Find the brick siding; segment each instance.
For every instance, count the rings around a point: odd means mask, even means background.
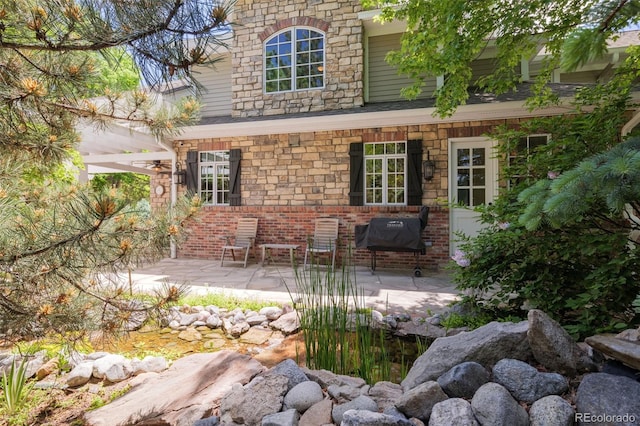
[[[400,207],[364,206],[360,207],[342,206],[318,207],[296,206],[292,207],[276,206],[242,206],[238,207],[220,206],[208,206],[203,208],[195,221],[191,224],[189,238],[178,250],[178,257],[210,259],[215,262],[220,262],[221,248],[225,241],[223,237],[234,234],[238,217],[257,217],[259,221],[256,247],[251,257],[254,262],[260,262],[260,243],[275,243],[298,244],[297,257],[301,264],[308,237],[313,235],[315,218],[332,217],[340,219],[338,253],[339,264],[350,253],[353,264],[369,266],[370,254],[367,249],[355,249],[354,236],[355,225],[367,224],[372,217],[417,217],[420,206]],[[449,262],[449,229],[448,209],[438,206],[431,206],[428,225],[423,233],[423,240],[432,242],[432,247],[426,248],[426,255],[418,257],[423,269],[436,269]],[[378,252],[376,265],[380,268],[413,268],[415,264],[414,253],[392,252]],[[288,251],[275,250],[272,254],[274,259],[285,263],[289,261]]]

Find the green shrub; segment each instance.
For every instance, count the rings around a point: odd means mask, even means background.
[[[496,318],[512,315],[520,317],[526,315],[525,311],[531,308],[541,309],[557,320],[576,338],[582,338],[594,333],[617,330],[639,320],[632,308],[633,301],[640,292],[640,281],[637,273],[640,269],[639,251],[628,248],[625,235],[609,233],[601,230],[580,228],[568,226],[561,230],[553,229],[543,229],[528,231],[519,225],[512,225],[505,229],[495,226],[487,228],[476,237],[463,243],[457,258],[464,259],[454,266],[453,278],[459,290],[466,292],[469,299]]]

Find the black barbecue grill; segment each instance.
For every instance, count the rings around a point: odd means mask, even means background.
[[[355,228],[355,236],[356,248],[365,248],[369,250],[371,255],[371,270],[375,272],[376,264],[376,252],[381,251],[404,252],[413,252],[416,260],[416,265],[414,268],[414,276],[421,276],[422,273],[419,261],[419,256],[425,254],[427,245],[422,238],[422,233],[427,224],[429,208],[423,205],[417,218],[372,218],[368,225],[357,225]]]

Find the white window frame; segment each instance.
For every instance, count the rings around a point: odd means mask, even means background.
[[[216,151],[200,151],[198,154],[198,192],[205,205],[229,205],[230,191],[230,150],[218,150]],[[211,182],[211,189],[203,188],[208,176]],[[219,188],[220,177],[222,177],[222,181],[226,183],[226,188]],[[219,166],[226,170],[226,180],[225,173],[218,174]],[[225,197],[227,202],[219,202],[219,195],[222,195],[224,201]],[[213,173],[203,173],[210,168]],[[206,159],[207,156],[215,157],[210,160]]]
[[[508,158],[508,162],[509,166],[513,166],[513,160],[521,158],[527,164],[532,150],[530,142],[532,138],[546,138],[545,144],[548,144],[551,139],[551,134],[547,133],[537,133],[535,134],[530,134],[523,136],[518,139],[518,145],[509,153]],[[508,184],[510,188],[513,184],[513,179],[526,179],[530,177],[528,173],[527,175],[513,175],[508,177]],[[524,148],[527,152],[518,152],[520,139],[526,138],[526,145]]]
[[[263,42],[263,90],[265,94],[270,94],[300,91],[324,89],[326,82],[325,72],[326,68],[325,62],[326,58],[326,34],[316,28],[303,26],[296,26],[287,28],[276,33]],[[323,83],[319,86],[298,88],[297,61],[299,55],[305,55],[306,51],[298,51],[298,43],[297,36],[298,30],[311,31],[321,35],[322,45],[321,51],[322,61],[311,61],[311,59],[300,66],[317,66],[317,71],[321,74],[313,74],[321,77]],[[291,64],[289,64],[291,85],[289,89],[267,91],[268,83],[283,81],[287,79],[277,79],[267,80],[268,74],[272,69],[267,67],[267,62],[270,58],[266,57],[269,44],[287,32],[291,32],[291,41],[287,42],[291,44]],[[311,53],[320,51],[320,49],[316,49]],[[286,66],[281,66],[280,69],[286,69]],[[312,79],[311,75],[309,75],[308,79]],[[281,56],[277,54],[276,58]]]
[[[408,195],[408,178],[407,169],[409,165],[407,150],[407,141],[387,141],[383,142],[378,142],[364,143],[363,150],[363,174],[364,196],[364,205],[406,206]],[[402,179],[404,184],[402,189],[403,195],[403,200],[398,202],[389,202],[389,176],[391,172],[388,170],[389,160],[402,160],[404,164],[402,175]],[[370,174],[380,174],[382,181],[381,192],[382,190],[382,202],[375,202],[370,200],[369,193],[369,189],[376,189],[376,187],[368,185]],[[396,153],[387,153],[385,148],[383,153],[367,154],[368,146],[377,145],[381,145],[386,147],[386,144],[396,144]],[[378,173],[370,173],[367,168],[367,160],[381,160],[382,170]],[[404,146],[402,153],[397,153],[399,144]],[[397,189],[401,187],[393,187]]]

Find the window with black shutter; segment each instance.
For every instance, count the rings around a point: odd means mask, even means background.
[[[205,205],[240,205],[240,171],[241,149],[234,149],[226,151],[187,151],[186,173],[187,190],[191,193],[198,194]]]
[[[350,148],[350,205],[422,205],[422,141],[418,140],[365,143],[351,143]]]

